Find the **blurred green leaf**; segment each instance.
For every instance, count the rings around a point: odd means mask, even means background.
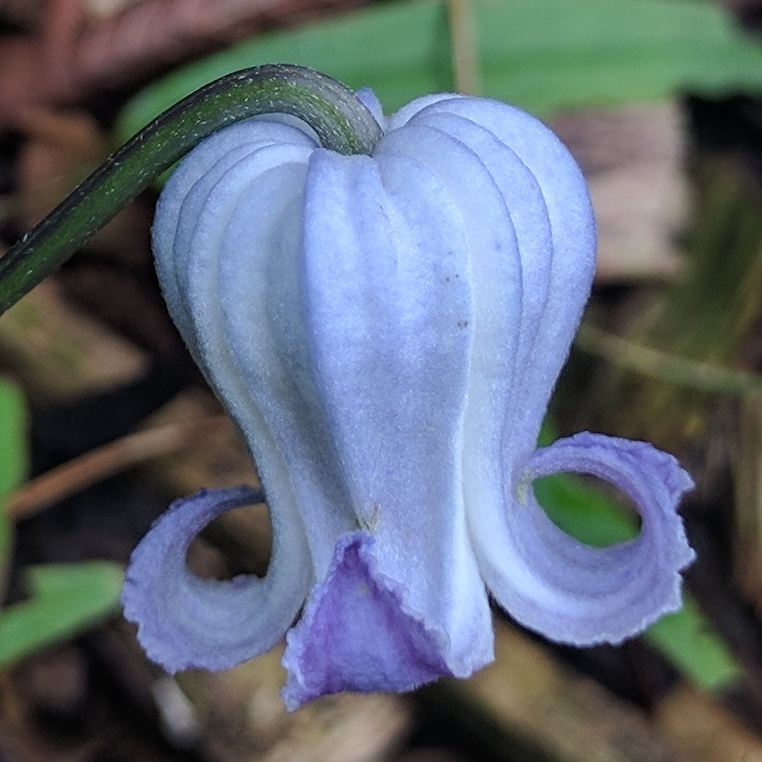
[[[553,522],[567,533],[585,543],[594,547],[602,547],[631,539],[638,535],[638,527],[629,511],[598,488],[589,484],[580,478],[569,475],[553,475],[536,480],[533,485],[535,495]]]
[[[18,386],[4,379],[0,379],[0,452],[2,456],[0,460],[0,495],[18,487],[26,477],[28,465],[26,438],[27,414],[24,396]]]
[[[762,47],[735,27],[732,18],[711,0],[552,0],[474,0],[474,11],[484,95],[508,101],[542,116],[562,108],[666,98],[684,89],[707,93],[736,89],[762,89]],[[333,76],[355,88],[366,85],[374,88],[388,112],[418,95],[451,90],[453,81],[446,7],[442,0],[414,0],[382,4],[300,28],[261,36],[186,67],[146,88],[125,108],[118,126],[118,136],[125,140],[163,110],[202,85],[231,71],[263,63],[283,61],[311,66]]]
[[[720,634],[703,616],[690,596],[684,594],[684,605],[680,611],[663,617],[646,631],[643,637],[682,674],[700,688],[710,691],[722,689],[736,682],[744,674]],[[586,544],[602,547],[634,538],[639,530],[633,516],[615,499],[606,492],[574,475],[559,474],[534,481],[535,495],[549,517],[562,529]],[[547,443],[551,427],[546,424],[540,441]]]
[[[742,670],[723,641],[707,622],[691,599],[686,598],[682,609],[676,613],[665,616],[646,631],[644,638],[655,648],[663,654],[677,669],[698,686],[709,691],[719,690],[730,686],[742,677]]]
[[[12,544],[12,524],[6,513],[4,496],[25,480],[28,465],[26,433],[27,429],[27,412],[23,394],[16,385],[4,379],[0,379],[0,599],[2,598],[3,582]]]
[[[51,564],[29,568],[26,572],[30,595],[29,599],[0,611],[0,667],[7,667],[36,651],[74,636],[108,618],[118,610],[123,577],[122,566],[101,560],[76,564]]]

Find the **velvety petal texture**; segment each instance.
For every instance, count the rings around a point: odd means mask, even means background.
[[[123,594],[124,615],[139,624],[139,638],[147,654],[171,673],[192,667],[201,667],[213,670],[226,669],[267,650],[280,640],[302,605],[310,580],[306,571],[290,553],[277,548],[272,558],[268,574],[263,580],[253,576],[240,576],[225,582],[198,578],[187,569],[185,559],[190,542],[208,523],[225,511],[257,502],[262,497],[242,486],[236,489],[203,491],[189,498],[174,502],[155,524],[133,554],[127,573]]]
[[[285,701],[290,708],[333,691],[407,690],[444,675],[465,677],[494,658],[488,594],[521,623],[555,640],[581,645],[620,641],[680,605],[681,572],[693,559],[676,506],[692,481],[672,457],[646,444],[584,433],[535,451],[538,430],[590,290],[595,261],[595,226],[584,180],[572,157],[551,131],[530,115],[496,101],[444,94],[417,99],[387,119],[372,92],[359,94],[385,132],[373,156],[342,156],[319,147],[311,130],[291,117],[258,118],[224,129],[195,148],[173,174],[160,199],[153,233],[157,270],[171,314],[208,381],[241,430],[262,477],[275,534],[268,575],[222,583],[198,580],[184,566],[191,538],[220,512],[253,501],[248,489],[206,492],[177,503],[155,524],[133,555],[124,592],[125,610],[148,654],[171,671],[191,666],[223,669],[268,649],[287,632]],[[596,550],[567,536],[551,522],[533,498],[532,480],[562,470],[587,473],[610,482],[629,498],[643,520],[638,539]]]

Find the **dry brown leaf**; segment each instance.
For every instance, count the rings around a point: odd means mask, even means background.
[[[393,694],[339,695],[322,697],[293,713],[286,711],[279,694],[286,676],[281,665],[282,645],[225,673],[190,671],[179,676],[178,681],[188,696],[203,726],[208,755],[218,762],[240,762],[245,759],[266,762],[375,762],[388,758],[403,745],[410,732],[413,719],[411,705],[401,697]]]
[[[45,4],[43,0],[0,0],[0,17],[5,21],[19,26],[26,29],[32,29],[36,27],[39,22],[42,10]]]
[[[684,762],[688,759],[652,725],[644,712],[613,694],[599,683],[576,672],[540,645],[499,618],[495,623],[495,661],[465,681],[444,680],[422,690],[431,710],[439,713],[443,720],[470,732],[483,744],[485,758],[543,760],[547,762]]]
[[[96,90],[117,88],[146,79],[172,65],[261,29],[302,19],[332,8],[345,8],[360,4],[361,0],[149,0],[127,7],[120,13],[99,22],[93,22],[94,15],[81,0],[49,0],[42,15],[42,25],[37,35],[15,35],[0,41],[0,127],[16,126],[29,106],[76,103]]]
[[[0,0],[0,17],[4,20],[30,30],[37,28],[42,22],[48,4],[46,0]],[[117,14],[130,6],[137,4],[145,0],[80,0],[80,4],[89,18],[101,20]]]
[[[8,496],[5,508],[7,514],[15,520],[31,517],[71,495],[113,475],[146,462],[197,445],[200,437],[206,438],[229,426],[229,421],[223,414],[169,424],[132,433],[99,447],[32,479]]]
[[[680,114],[676,103],[638,105],[607,109],[591,109],[560,117],[552,125],[583,167],[588,181],[598,226],[598,259],[596,276],[599,282],[650,279],[669,279],[679,270],[680,262],[675,241],[685,218],[687,190],[682,167],[682,134]]]
[[[302,17],[330,7],[339,7],[358,3],[338,0],[150,0],[94,28],[81,40],[76,63],[79,78],[90,87],[115,87],[145,76],[158,69],[200,52],[240,38],[261,26]]]
[[[32,227],[52,208],[61,201],[84,176],[108,155],[108,140],[91,117],[83,112],[58,113],[34,106],[26,111],[18,127],[28,136],[19,153],[16,168],[18,202],[16,206],[17,223],[25,229]]]
[[[739,419],[739,430],[735,450],[735,496],[733,562],[736,585],[743,596],[754,605],[758,612],[762,611],[762,401],[758,397],[742,401]]]
[[[102,20],[116,15],[122,12],[128,8],[139,4],[145,0],[81,0],[89,16],[93,19]]]
[[[687,687],[683,686],[674,690],[659,706],[656,713],[656,723],[663,733],[669,737],[677,747],[684,751],[688,758],[697,762],[762,762],[762,739],[712,698]]]
[[[35,401],[60,400],[116,386],[145,374],[148,359],[146,355],[128,342],[118,337],[103,325],[72,309],[63,301],[56,283],[50,279],[42,283],[6,312],[0,324],[0,355],[5,366],[13,369],[14,377],[22,383],[28,395]]]
[[[72,63],[78,38],[86,21],[86,16],[78,0],[49,0],[44,12],[42,25],[38,33],[32,37],[19,35],[5,38],[0,43],[0,71],[4,72],[0,80],[0,127],[17,126],[29,108],[51,102],[64,102],[72,96],[76,89],[74,80],[75,72]]]

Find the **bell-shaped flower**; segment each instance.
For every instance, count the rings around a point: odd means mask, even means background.
[[[595,226],[585,183],[570,153],[546,126],[522,111],[492,100],[446,95],[418,98],[386,121],[371,93],[361,94],[385,130],[373,156],[343,156],[320,147],[309,129],[289,118],[255,119],[226,128],[199,145],[174,172],[160,199],[154,229],[156,262],[165,298],[188,347],[242,433],[262,477],[273,527],[272,559],[266,576],[204,581],[187,571],[184,557],[192,537],[217,515],[254,499],[247,488],[204,492],[176,503],[159,519],[133,554],[124,592],[125,611],[149,656],[172,672],[191,667],[226,669],[271,648],[287,632],[285,701],[291,708],[326,692],[406,690],[445,675],[465,677],[494,658],[489,595],[519,623],[559,642],[581,645],[619,642],[680,605],[681,571],[694,558],[675,508],[692,481],[672,457],[645,443],[583,433],[535,451],[539,427],[589,293],[594,270]],[[584,472],[608,481],[628,496],[642,518],[642,531],[634,540],[598,550],[573,539],[551,522],[533,497],[532,480],[556,472]]]

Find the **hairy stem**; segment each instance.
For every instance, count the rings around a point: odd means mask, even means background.
[[[303,67],[277,64],[254,67],[227,75],[197,90],[155,119],[110,157],[30,232],[25,234],[0,261],[0,314],[62,264],[97,231],[156,178],[207,136],[236,121],[267,113],[287,113],[303,120],[315,131],[324,147],[344,154],[371,153],[382,132],[370,113],[348,88],[330,77]]]

